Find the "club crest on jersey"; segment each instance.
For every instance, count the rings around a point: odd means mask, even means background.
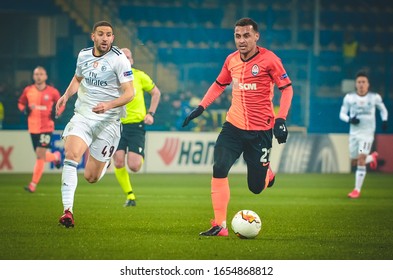
[[[99,63],[97,62],[99,61],[95,61],[93,64],[93,67],[96,68],[97,68]]]
[[[251,70],[252,75],[255,76],[259,73],[259,67],[256,63],[255,66],[254,64]]]

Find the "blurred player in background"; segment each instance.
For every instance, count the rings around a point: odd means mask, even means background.
[[[44,171],[46,162],[53,162],[57,169],[61,167],[61,155],[59,151],[52,152],[47,149],[51,149],[51,138],[55,127],[54,123],[55,115],[55,105],[60,97],[59,91],[46,83],[48,76],[45,68],[41,66],[37,66],[33,72],[33,76],[34,84],[25,87],[18,101],[18,107],[20,111],[26,113],[28,117],[28,130],[30,133],[34,150],[36,155],[36,160],[31,181],[25,190],[34,193],[41,178]],[[63,113],[59,110],[59,114]]]
[[[88,148],[89,156],[85,167],[84,176],[89,183],[95,183],[103,177],[117,148],[120,137],[121,126],[120,118],[125,116],[125,110],[124,105],[131,101],[134,96],[133,76],[130,64],[123,52],[118,48],[112,45],[114,38],[112,25],[105,21],[99,21],[94,26],[91,35],[91,39],[94,43],[94,47],[82,49],[78,55],[75,74],[64,94],[56,104],[57,112],[66,105],[68,99],[78,91],[78,98],[75,104],[75,113],[63,131],[65,157],[62,175],[62,198],[64,213],[58,222],[68,228],[74,226],[73,208],[75,191],[77,187],[77,167]]]
[[[370,169],[377,169],[377,152],[370,153],[374,139],[376,124],[376,108],[380,111],[380,115],[382,120],[382,127],[383,131],[387,131],[388,112],[382,100],[381,96],[377,93],[369,92],[369,82],[368,75],[364,72],[359,72],[356,76],[355,82],[356,92],[351,92],[345,95],[339,116],[341,120],[350,124],[349,135],[349,148],[352,165],[357,167],[355,174],[355,187],[353,191],[348,194],[348,198],[358,198],[367,172],[366,164],[370,164]]]
[[[205,236],[228,236],[228,231],[226,223],[227,217],[227,208],[230,198],[230,191],[228,177],[229,170],[242,153],[247,165],[247,176],[249,190],[256,194],[261,193],[264,189],[273,185],[275,176],[271,170],[269,157],[272,144],[273,132],[279,144],[286,142],[288,133],[286,125],[286,119],[291,103],[293,92],[291,82],[279,58],[272,52],[257,45],[260,36],[256,22],[249,18],[243,18],[236,22],[234,32],[234,38],[237,50],[227,57],[221,71],[216,80],[210,87],[198,107],[191,111],[184,121],[183,127],[187,125],[191,120],[199,116],[218,96],[222,94],[225,88],[232,83],[232,101],[224,124],[215,144],[214,153],[213,175],[211,182],[211,196],[214,213],[214,218],[211,229],[199,234]],[[276,117],[272,105],[274,84],[281,90],[280,108]]]
[[[127,164],[130,170],[134,172],[138,172],[143,164],[145,144],[145,124],[150,125],[154,124],[154,116],[160,100],[161,92],[149,76],[144,72],[138,69],[132,68],[134,79],[135,96],[133,100],[126,105],[127,116],[121,119],[122,125],[122,129],[121,138],[116,152],[114,156],[115,174],[119,183],[127,197],[124,206],[136,206],[135,197],[132,187],[127,169],[125,166],[126,151],[127,153]],[[132,65],[134,63],[131,51],[126,48],[121,49]],[[150,106],[147,112],[145,103],[144,92],[148,92],[151,96]]]

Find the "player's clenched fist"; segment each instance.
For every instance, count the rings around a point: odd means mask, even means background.
[[[279,144],[284,143],[285,143],[288,135],[288,131],[286,125],[285,120],[281,118],[277,118],[275,121],[274,129],[273,132]]]

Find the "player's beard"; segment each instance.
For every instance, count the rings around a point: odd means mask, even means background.
[[[251,49],[246,45],[247,46],[241,46],[243,47],[237,46],[237,48],[242,56],[244,57],[248,57],[250,53]]]
[[[99,51],[100,55],[103,55],[108,52],[111,48],[111,43],[110,45],[109,43],[105,45],[101,44],[97,46],[97,50]]]

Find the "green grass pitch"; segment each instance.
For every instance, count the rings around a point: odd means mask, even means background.
[[[354,174],[278,174],[274,187],[257,196],[249,192],[246,186],[246,175],[230,174],[231,196],[228,212],[228,224],[237,210],[248,209],[256,211],[262,219],[262,230],[256,239],[248,240],[238,239],[231,230],[229,237],[199,237],[199,232],[208,229],[213,215],[210,196],[210,174],[132,174],[131,178],[137,198],[137,207],[123,208],[125,197],[113,174],[107,174],[99,183],[90,185],[80,176],[74,206],[75,228],[66,229],[58,225],[58,219],[62,212],[60,185],[61,174],[44,174],[36,193],[32,194],[25,192],[23,187],[30,179],[31,174],[0,174],[0,208],[1,226],[0,259],[6,260],[198,260],[393,260],[393,174],[368,173],[366,178],[361,198],[352,201],[345,196],[353,188]]]

